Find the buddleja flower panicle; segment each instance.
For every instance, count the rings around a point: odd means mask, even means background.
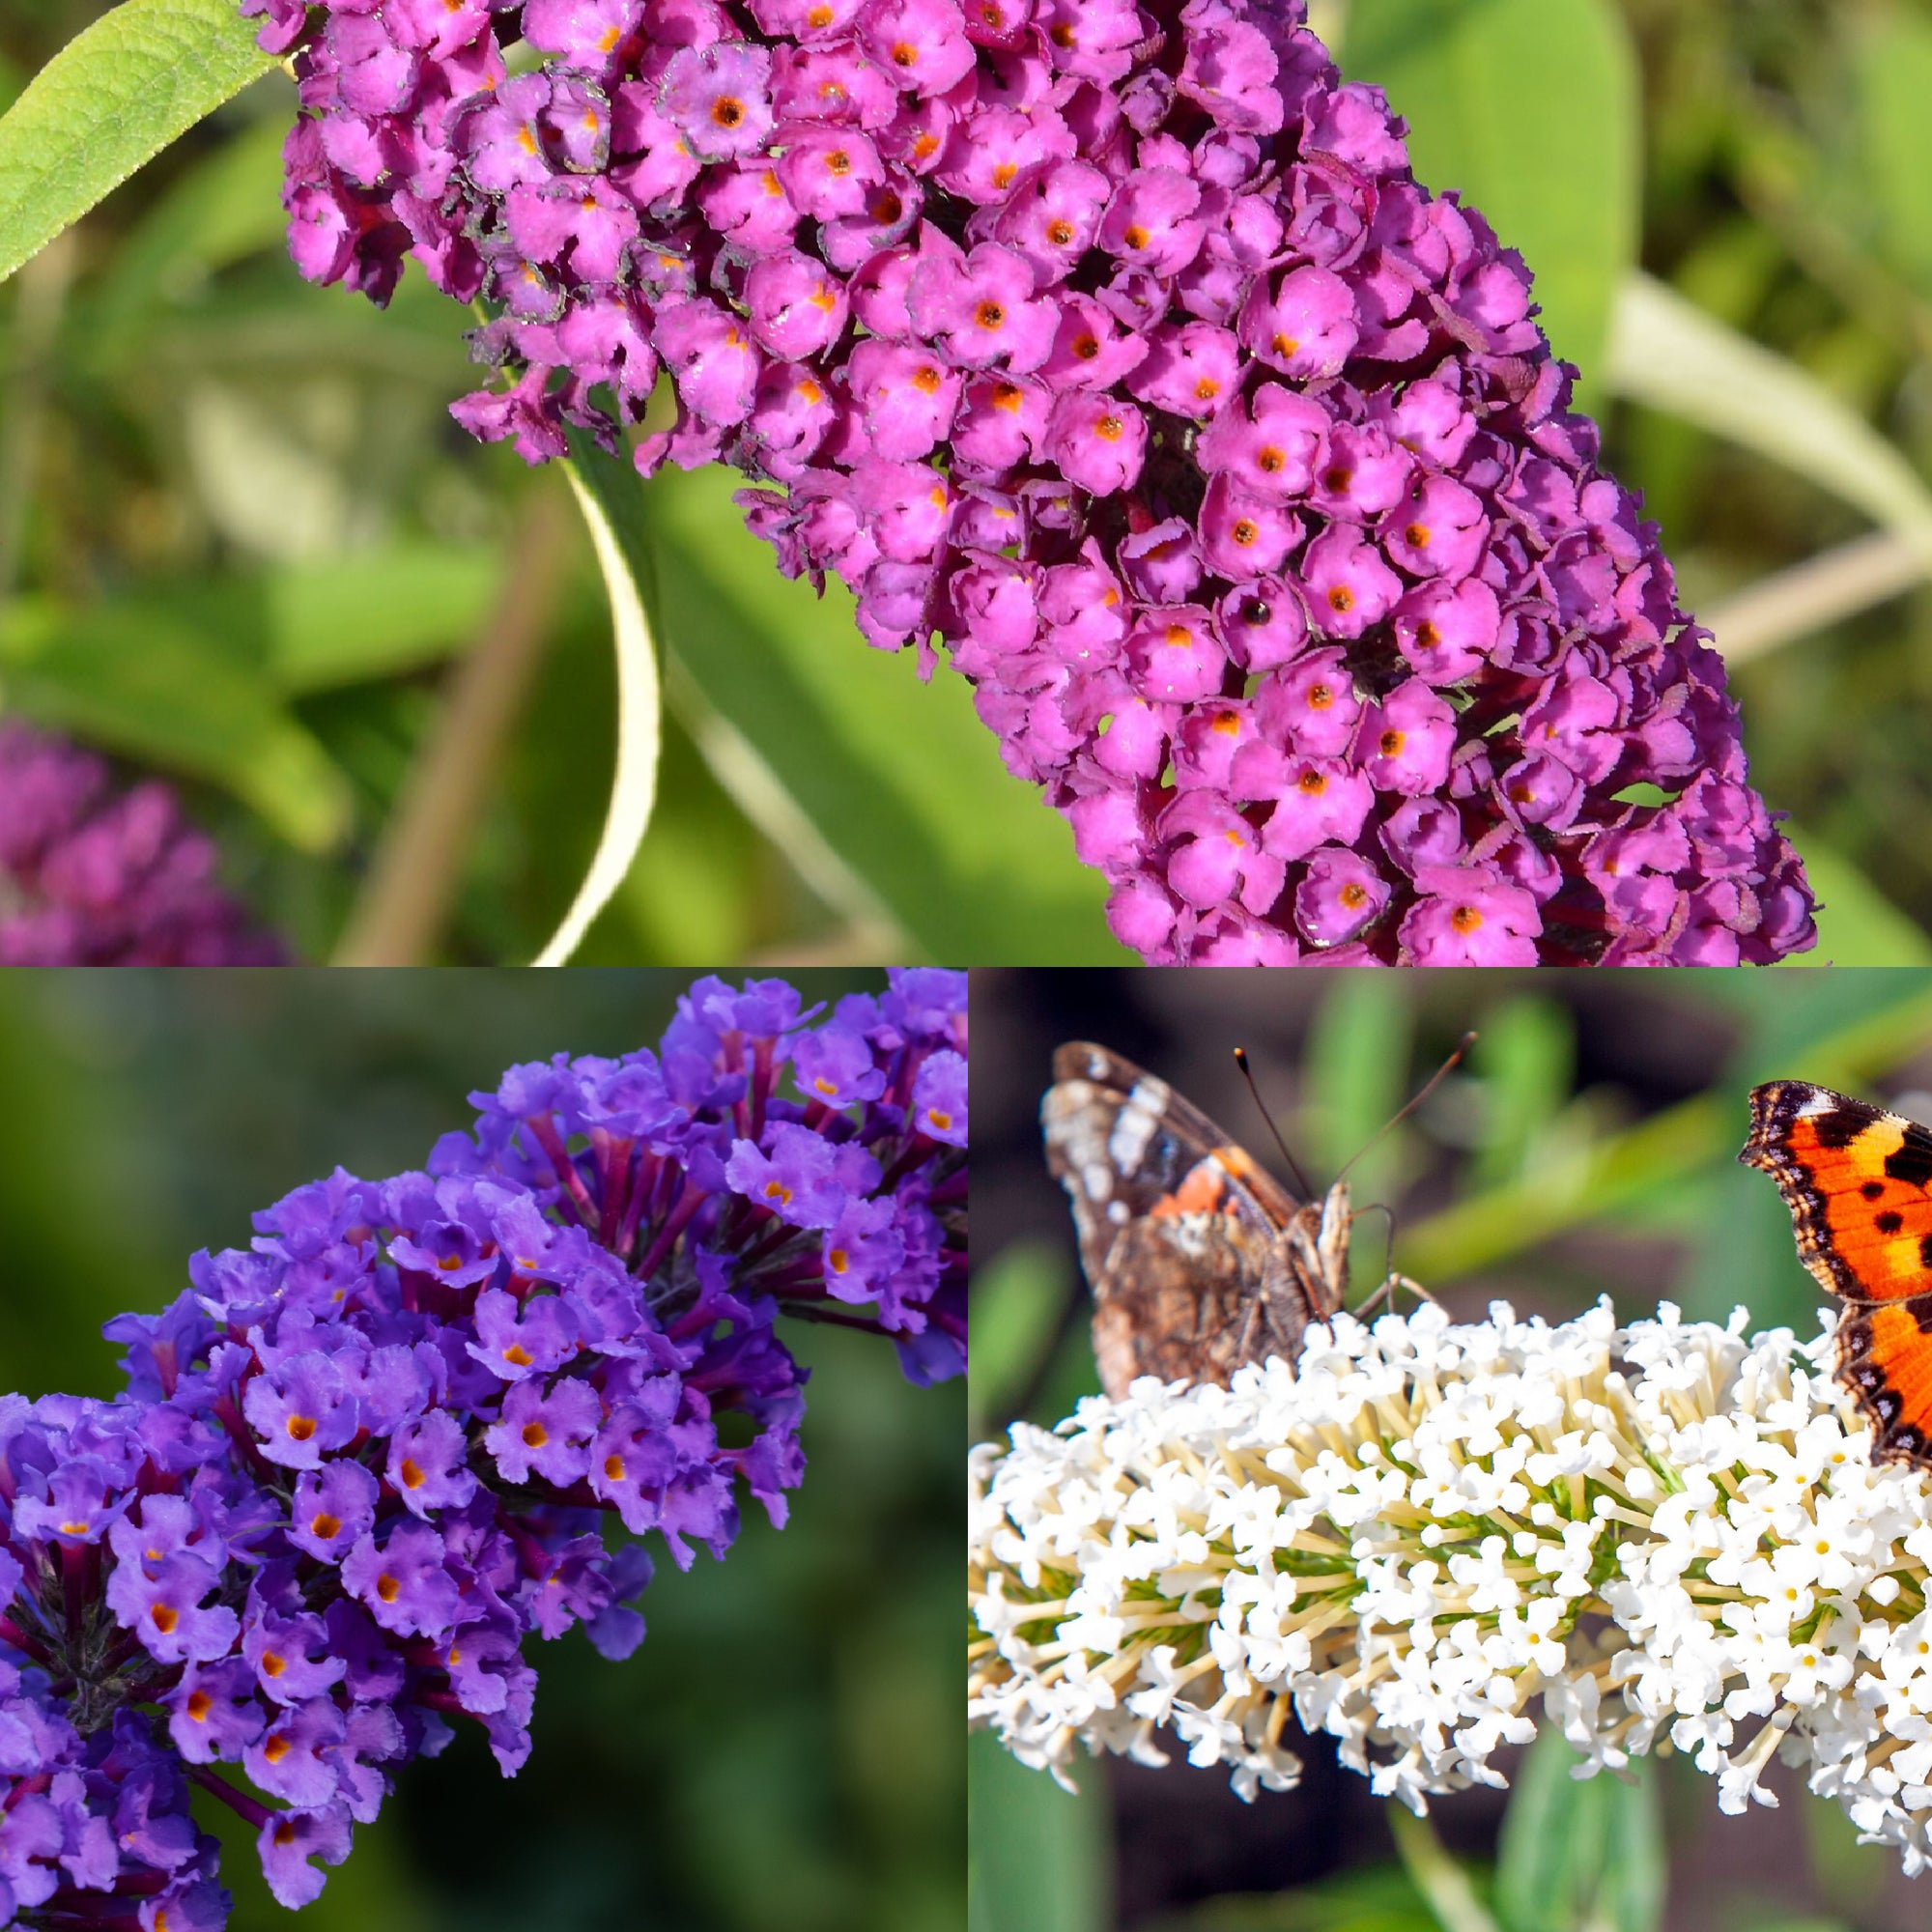
[[[119,786],[103,757],[14,719],[0,720],[0,966],[123,965],[273,965],[286,963],[286,952],[215,880],[217,854],[213,841],[186,821],[173,789],[156,779]]]
[[[1871,1463],[1871,1430],[1833,1375],[1834,1316],[1808,1344],[1781,1329],[1747,1338],[1743,1309],[1725,1325],[1684,1321],[1674,1307],[1620,1329],[1607,1305],[1554,1327],[1493,1303],[1487,1322],[1451,1323],[1438,1308],[1313,1329],[1302,1361],[1240,1369],[1231,1389],[1137,1382],[1121,1402],[1091,1398],[1053,1434],[1016,1424],[1010,1443],[974,1451],[969,1546],[969,1712],[1021,1759],[1066,1780],[1082,1748],[1167,1763],[1160,1733],[1172,1732],[1196,1765],[1226,1763],[1242,1797],[1294,1784],[1300,1763],[1284,1740],[1288,1720],[1335,1737],[1342,1761],[1420,1812],[1432,1795],[1504,1779],[1493,1754],[1554,1723],[1594,1774],[1652,1750],[1681,1750],[1717,1777],[1723,1810],[1777,1802],[1761,1777],[1775,1755],[1843,1804],[1862,1834],[1896,1846],[1909,1874],[1932,1865],[1932,1745],[1922,1714],[1932,1688],[1932,1479],[1916,1467]]]
[[[408,1759],[440,1751],[464,1720],[479,1724],[505,1775],[528,1757],[536,1675],[524,1645],[581,1626],[602,1655],[621,1660],[639,1642],[653,1532],[680,1568],[735,1541],[742,1488],[781,1525],[803,1469],[804,1376],[773,1326],[781,1312],[837,1321],[893,1338],[909,1378],[924,1383],[964,1370],[965,975],[914,970],[819,1018],[783,980],[694,983],[657,1052],[514,1066],[477,1104],[475,1130],[443,1137],[425,1170],[371,1183],[339,1170],[258,1214],[252,1247],[193,1257],[190,1288],[160,1315],[115,1318],[127,1387],[115,1400],[0,1397],[0,1922],[213,1930],[229,1912],[212,1839],[188,1816],[189,1785],[202,1784],[254,1825],[269,1888],[286,1907],[312,1900]],[[265,1804],[220,1774],[241,1765]]]
[[[1812,944],[1811,898],[1800,862],[1750,786],[1721,663],[1681,610],[1656,530],[1598,463],[1598,438],[1535,324],[1527,271],[1474,211],[1419,187],[1381,93],[1342,80],[1291,0],[528,0],[504,6],[243,0],[272,48],[294,48],[304,111],[287,145],[292,248],[304,274],[386,298],[411,255],[448,295],[491,307],[473,349],[506,378],[455,406],[464,426],[539,462],[563,454],[573,425],[614,446],[667,375],[675,417],[637,440],[639,468],[729,461],[753,481],[738,500],[787,574],[848,583],[870,642],[948,646],[1014,773],[1039,784],[1111,885],[1112,929],[1151,960],[1169,963],[1720,964],[1768,961]],[[502,51],[521,35],[543,58],[512,77]]]

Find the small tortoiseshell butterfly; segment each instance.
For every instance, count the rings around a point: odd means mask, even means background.
[[[1757,1087],[1751,1094],[1751,1131],[1739,1160],[1772,1174],[1793,1217],[1800,1259],[1820,1284],[1846,1303],[1837,1330],[1837,1374],[1874,1426],[1874,1461],[1908,1462],[1932,1469],[1932,1130],[1897,1115],[1808,1083],[1785,1080]]]
[[[1227,1385],[1235,1370],[1248,1362],[1299,1355],[1303,1330],[1341,1309],[1349,1276],[1350,1191],[1340,1179],[1319,1202],[1299,1200],[1168,1084],[1101,1046],[1073,1041],[1058,1049],[1041,1113],[1048,1165],[1070,1196],[1084,1270],[1094,1293],[1094,1345],[1102,1386],[1118,1399],[1137,1376]],[[1382,1288],[1423,1291],[1393,1275]]]

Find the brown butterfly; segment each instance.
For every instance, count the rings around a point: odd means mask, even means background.
[[[1228,1384],[1236,1368],[1275,1355],[1295,1359],[1307,1325],[1327,1320],[1344,1305],[1352,1210],[1348,1183],[1339,1179],[1319,1201],[1301,1201],[1169,1085],[1104,1047],[1072,1041],[1059,1048],[1041,1112],[1048,1164],[1070,1197],[1084,1269],[1094,1293],[1094,1345],[1102,1386],[1118,1398],[1137,1376]],[[1423,1290],[1392,1274],[1377,1293]]]

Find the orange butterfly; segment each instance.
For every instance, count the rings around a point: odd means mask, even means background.
[[[1932,1469],[1932,1130],[1895,1114],[1805,1082],[1783,1081],[1758,1086],[1751,1094],[1751,1131],[1739,1160],[1772,1174],[1793,1217],[1800,1259],[1820,1284],[1846,1303],[1837,1330],[1836,1378],[1849,1389],[1875,1429],[1874,1461],[1910,1463]]]

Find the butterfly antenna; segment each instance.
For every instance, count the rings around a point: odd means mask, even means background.
[[[1235,1058],[1240,1071],[1275,1143],[1305,1199],[1314,1199],[1315,1193],[1279,1132],[1272,1117],[1262,1098],[1244,1048],[1238,1046],[1234,1049]]]
[[[1337,1179],[1341,1179],[1399,1124],[1418,1108],[1440,1083],[1462,1061],[1478,1037],[1474,1030],[1464,1034],[1454,1050],[1418,1093],[1398,1112],[1346,1163]]]

